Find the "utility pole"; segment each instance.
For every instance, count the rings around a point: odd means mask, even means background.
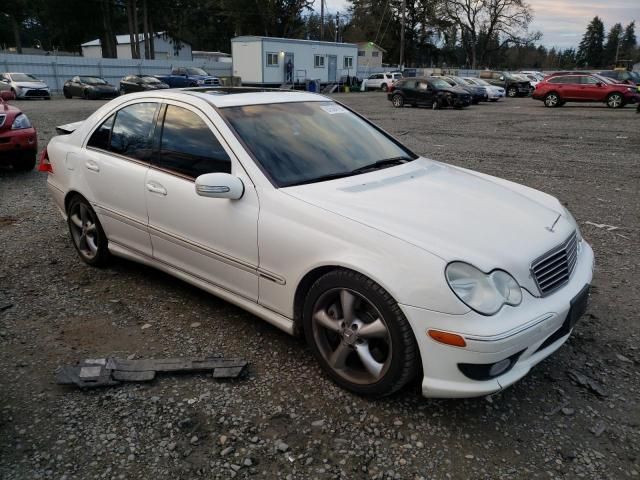
[[[340,18],[339,12],[337,12],[336,15],[336,22],[335,39],[335,43],[337,43],[338,42],[339,34],[338,35],[340,23],[339,17]]]
[[[617,67],[619,54],[620,44],[620,36],[618,36],[615,58],[614,68]]]
[[[406,6],[406,0],[402,0],[402,5],[401,30],[400,54],[399,65],[399,69],[403,70],[404,60],[405,35],[405,28]]]
[[[324,6],[325,0],[321,0],[321,4],[320,23],[320,41],[323,41],[324,31]]]

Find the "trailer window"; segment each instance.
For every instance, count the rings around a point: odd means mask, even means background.
[[[343,68],[348,69],[353,68],[353,57],[347,56],[345,56],[344,59]]]
[[[266,56],[266,65],[269,66],[278,66],[278,53],[267,53]]]

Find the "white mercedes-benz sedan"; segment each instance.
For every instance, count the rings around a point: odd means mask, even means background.
[[[40,170],[48,172],[48,187],[67,224],[80,258],[90,265],[103,266],[112,254],[156,267],[245,309],[289,333],[303,335],[323,369],[336,383],[358,394],[389,395],[420,375],[424,397],[468,397],[494,393],[514,383],[567,340],[576,322],[585,311],[594,262],[593,250],[582,238],[576,221],[557,199],[528,187],[417,156],[387,133],[347,107],[321,95],[289,91],[260,91],[253,89],[189,89],[132,94],[110,101],[83,122],[62,126],[41,156]]]

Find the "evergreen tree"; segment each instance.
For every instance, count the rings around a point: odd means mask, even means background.
[[[604,32],[604,26],[602,21],[597,15],[589,24],[580,44],[578,51],[578,62],[580,67],[598,67],[602,66],[603,54]]]
[[[620,44],[620,48],[619,59],[635,60],[638,54],[636,50],[637,40],[635,33],[635,22],[632,22],[626,26]]]
[[[616,54],[618,53],[619,45],[621,41],[622,33],[623,29],[621,23],[616,23],[610,30],[607,36],[607,40],[604,46],[603,59],[603,64],[607,66],[614,64],[616,59]]]

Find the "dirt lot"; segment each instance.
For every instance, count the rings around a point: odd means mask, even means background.
[[[448,401],[423,399],[414,385],[383,401],[359,398],[337,388],[319,370],[302,340],[291,338],[249,314],[157,271],[123,260],[102,271],[81,264],[69,240],[66,226],[48,198],[44,175],[34,171],[23,175],[0,169],[0,479],[51,479],[248,478],[361,478],[496,479],[563,478],[622,479],[640,476],[639,264],[640,242],[640,117],[631,106],[617,112],[597,105],[547,109],[531,99],[511,99],[464,110],[393,109],[382,93],[337,95],[425,156],[500,176],[554,194],[571,208],[596,253],[597,263],[591,305],[568,343],[516,385],[491,398]],[[115,355],[127,357],[206,355],[244,356],[252,365],[247,379],[218,382],[204,375],[159,378],[155,382],[84,393],[54,385],[53,369],[82,358]],[[41,147],[53,135],[55,125],[83,119],[102,102],[55,99],[49,102],[18,102],[38,128]],[[616,229],[599,228],[592,223],[612,225]]]

